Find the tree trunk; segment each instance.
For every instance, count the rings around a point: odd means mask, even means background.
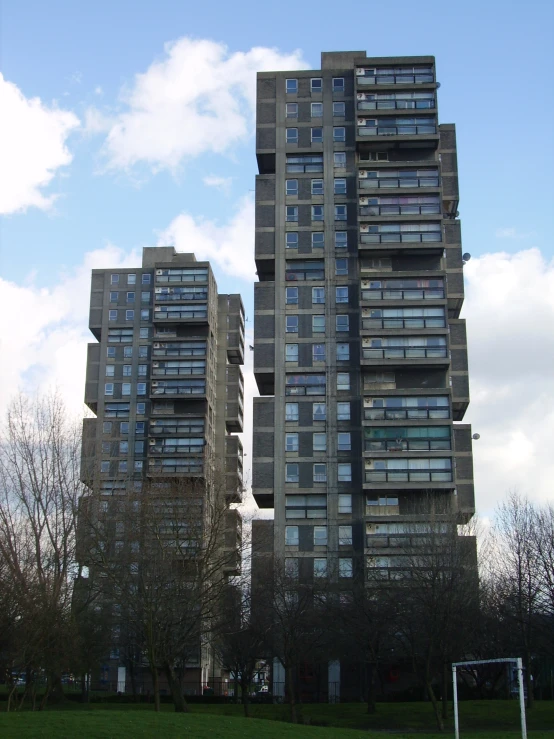
[[[444,731],[444,723],[441,716],[439,709],[438,702],[431,683],[430,675],[427,674],[425,684],[427,694],[432,704],[433,709],[439,731]]]
[[[448,693],[449,677],[448,664],[446,661],[443,663],[442,680],[442,693],[441,697],[442,705],[442,718],[445,722],[448,718]]]
[[[367,666],[368,675],[367,686],[367,714],[376,714],[376,692],[375,688],[376,680],[376,666],[374,662],[370,662]]]
[[[529,655],[526,655],[525,664],[525,671],[524,684],[526,688],[527,692],[527,697],[526,706],[529,710],[533,708],[534,704],[533,685],[532,676],[530,666],[530,660]]]
[[[89,693],[87,681],[87,674],[83,673],[81,677],[81,703],[89,703]]]
[[[8,695],[7,707],[6,711],[9,712],[11,707],[12,698],[16,690],[16,684],[14,683]]]
[[[238,676],[236,671],[234,674],[234,702],[235,704],[239,704],[239,681]]]
[[[39,711],[40,711],[44,710],[47,704],[47,703],[51,688],[51,681],[49,677],[47,680],[46,689],[43,697],[39,706]]]
[[[296,707],[296,701],[294,681],[294,675],[293,670],[291,666],[287,666],[285,671],[286,673],[287,680],[286,680],[290,706],[290,719],[293,724],[298,723],[298,719]]]
[[[241,680],[242,702],[243,704],[244,716],[248,718],[250,716],[249,707],[249,688],[248,681],[244,680]]]
[[[170,665],[166,664],[164,669],[169,685],[175,709],[175,712],[181,713],[185,713],[189,710],[183,694],[181,683],[176,674],[174,669]]]

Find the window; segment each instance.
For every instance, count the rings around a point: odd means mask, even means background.
[[[286,196],[298,196],[298,179],[286,179]]]
[[[140,364],[138,367],[138,375],[141,376],[146,376],[147,374],[147,365],[143,364]]]
[[[285,526],[285,545],[290,546],[299,546],[299,526]]]
[[[122,394],[123,396],[127,396],[131,394],[131,383],[122,383]]]
[[[325,290],[321,286],[317,288],[312,288],[312,304],[325,304]]]
[[[326,403],[313,403],[312,410],[312,415],[313,421],[326,421]]]
[[[298,222],[298,207],[296,206],[286,206],[286,221],[289,222]]]
[[[119,294],[117,291],[111,291],[110,294],[110,302],[115,303],[117,303]]]
[[[142,284],[150,284],[151,282],[151,275],[148,273],[144,274],[142,274]]]
[[[334,102],[333,105],[333,116],[336,117],[345,117],[345,103],[343,102]]]
[[[120,442],[119,443],[119,453],[120,455],[127,454],[128,452],[128,441],[122,441]]]
[[[351,417],[350,410],[350,402],[339,402],[337,405],[337,421],[349,421]]]
[[[141,382],[137,383],[137,395],[145,395],[146,393],[146,383],[139,383]]]
[[[135,429],[135,434],[139,435],[143,435],[145,432],[145,422],[143,421],[139,421],[141,422],[136,422]]]
[[[337,391],[346,391],[350,390],[350,377],[349,373],[337,373]]]
[[[312,93],[315,92],[322,92],[322,78],[312,78],[310,82],[311,82],[310,87]]]
[[[286,232],[286,248],[293,249],[298,249],[298,242],[299,238],[298,236],[298,232]]]
[[[134,468],[135,472],[141,472],[143,469],[143,461],[141,460],[135,460],[134,463]]]
[[[335,248],[347,248],[347,231],[335,231]]]
[[[349,332],[349,315],[336,315],[336,332]]]
[[[102,453],[105,454],[110,454],[111,450],[111,443],[109,442],[102,442]]]
[[[149,291],[142,291],[141,294],[141,302],[144,303],[148,303],[150,302],[151,294]]]
[[[105,383],[105,395],[113,396],[114,392],[114,383]]]
[[[326,433],[313,433],[313,452],[326,452]]]
[[[286,463],[285,467],[286,483],[295,483],[299,482],[299,467],[298,463]]]
[[[327,576],[327,558],[314,558],[313,563],[314,569],[313,573],[315,578],[322,578]]]
[[[298,433],[285,433],[285,452],[298,452],[298,448],[299,438]]]
[[[327,546],[327,526],[314,526],[314,538],[313,542],[315,546]]]
[[[352,526],[339,526],[338,536],[338,540],[339,546],[352,546]]]
[[[338,463],[338,482],[351,482],[352,478],[351,465],[350,463]]]
[[[132,365],[123,365],[122,373],[124,377],[130,377],[132,374]]]
[[[324,232],[312,232],[311,237],[312,249],[317,248],[324,248]]]
[[[112,422],[110,421],[106,422],[103,422],[103,433],[111,433],[112,429]]]
[[[113,377],[115,374],[115,366],[113,365],[106,365],[106,377]]]
[[[338,514],[352,514],[352,494],[338,494]]]
[[[286,344],[285,349],[286,347],[286,362],[298,362],[298,344]]]
[[[333,141],[338,143],[341,142],[345,142],[345,128],[343,127],[334,127],[333,130]]]
[[[285,287],[286,299],[286,305],[298,305],[298,287]]]
[[[348,303],[348,287],[336,287],[336,304],[343,303]]]
[[[344,78],[333,78],[332,83],[332,88],[333,92],[344,92],[345,87]]]
[[[325,362],[325,344],[314,344],[312,347],[312,356],[313,362]]]
[[[322,463],[318,463],[313,465],[313,482],[327,482],[326,468],[326,464]]]
[[[323,115],[323,104],[321,103],[311,103],[311,117],[313,118],[318,117],[322,117]]]
[[[129,422],[121,422],[120,425],[120,435],[124,435],[128,434],[129,430]]]
[[[286,316],[286,333],[298,333],[298,316]]]
[[[145,405],[147,405],[143,402],[138,402],[136,405],[136,411],[137,415],[144,415],[145,413]]]
[[[325,333],[325,315],[312,315],[312,333]]]
[[[317,495],[312,494],[308,495],[286,495],[285,499],[286,519],[325,519],[327,512],[327,501],[325,495]]]
[[[140,455],[144,454],[144,441],[140,440],[141,441],[135,441],[134,448],[134,453],[138,455]]]
[[[350,432],[339,432],[337,437],[338,441],[338,451],[351,451],[351,436]]]
[[[287,128],[286,131],[286,143],[289,144],[297,144],[298,142],[298,129],[296,128]]]
[[[148,339],[149,337],[149,328],[147,327],[141,327],[139,333],[139,338],[142,339]]]
[[[112,285],[118,285],[119,283],[119,274],[111,274],[111,278],[110,281]]]
[[[135,285],[136,283],[136,274],[128,274],[127,277],[127,284],[130,285]]]
[[[298,104],[296,103],[286,103],[286,117],[289,118],[296,118],[298,115]]]
[[[352,578],[353,574],[353,562],[352,558],[339,558],[339,578]]]
[[[323,141],[323,128],[319,127],[314,127],[316,128],[311,128],[311,142],[314,143],[322,143]]]
[[[322,179],[311,179],[311,195],[319,195],[324,196],[324,187]]]
[[[348,258],[337,258],[335,261],[335,276],[348,276]]]
[[[298,80],[296,79],[286,79],[286,93],[290,94],[294,94],[297,93],[298,89]]]
[[[142,321],[148,321],[150,316],[150,311],[147,309],[142,309],[140,313],[140,317]]]
[[[139,358],[147,358],[148,356],[148,346],[139,346],[138,354]]]
[[[115,347],[107,347],[106,354],[107,358],[115,358],[116,354],[116,350]]]
[[[117,321],[118,313],[118,311],[116,310],[109,310],[109,321]]]
[[[129,321],[133,321],[135,312],[134,310],[126,310],[125,312],[126,320]]]
[[[127,304],[128,303],[134,303],[135,301],[135,292],[127,292],[126,297]]]
[[[337,361],[348,361],[350,358],[350,350],[349,352],[350,345],[347,343],[338,343],[336,346],[336,355]]]
[[[120,460],[118,466],[119,473],[120,472],[127,472],[128,470],[128,465],[127,460]]]
[[[102,461],[101,464],[101,472],[104,473],[109,473],[110,469],[110,462],[108,461]]]
[[[298,422],[299,418],[299,408],[298,403],[286,403],[285,408],[285,420],[288,422]]]
[[[299,562],[297,558],[285,558],[285,572],[286,576],[293,579],[297,579],[299,574]]]
[[[133,347],[126,346],[125,348],[124,346],[124,357],[125,359],[132,358],[133,354]]]
[[[347,219],[347,207],[344,203],[344,205],[335,205],[335,220],[338,221],[346,221]]]
[[[346,178],[334,178],[334,195],[346,195],[347,191]]]

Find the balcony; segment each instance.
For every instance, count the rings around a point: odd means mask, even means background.
[[[446,328],[445,307],[426,307],[403,308],[363,309],[362,314],[362,330],[369,331],[384,329],[419,329]]]
[[[205,286],[164,287],[155,287],[155,301],[160,303],[176,301],[193,301],[198,300],[207,301],[208,293],[208,288],[206,284]]]
[[[178,321],[187,320],[197,322],[203,322],[207,320],[207,306],[205,303],[197,305],[156,305],[154,309],[154,321]]]
[[[411,215],[440,215],[441,211],[441,201],[439,196],[366,197],[362,196],[359,200],[359,215],[363,217]]]
[[[188,366],[181,366],[176,363],[166,362],[168,363],[154,362],[152,369],[152,377],[167,376],[203,376],[206,372],[206,366],[204,361],[199,360],[198,362],[190,362]],[[170,366],[173,364],[177,366]]]
[[[377,361],[384,360],[399,360],[422,359],[443,359],[448,356],[446,342],[444,346],[393,346],[378,348],[370,348],[364,347],[362,350],[362,358],[365,360]]]
[[[393,244],[404,243],[410,244],[419,243],[442,243],[442,228],[440,223],[384,223],[382,224],[362,224],[360,227],[360,245]]]
[[[174,342],[154,343],[152,353],[153,357],[206,357],[206,341],[188,341]]]
[[[441,420],[450,418],[450,401],[447,395],[441,396],[390,396],[379,398],[364,398],[363,420],[371,421]]]
[[[435,81],[433,68],[429,66],[423,67],[404,67],[376,68],[360,67],[356,69],[356,82],[358,87],[363,87],[377,85],[402,85],[425,84],[433,84]]]
[[[436,120],[434,117],[421,117],[405,117],[358,118],[357,123],[357,133],[359,137],[378,137],[382,136],[386,137],[397,136],[433,136],[438,140]]]
[[[444,282],[443,278],[433,279],[408,279],[362,280],[361,285],[361,301],[398,300],[443,300],[445,297]]]
[[[208,282],[208,267],[199,267],[197,268],[180,268],[160,269],[156,270],[156,283],[178,283],[201,282]]]
[[[440,182],[438,169],[417,169],[395,170],[389,169],[377,170],[366,170],[360,169],[358,174],[359,178],[359,189],[381,189],[410,188],[439,187]]]
[[[395,93],[371,93],[357,92],[357,110],[361,111],[390,110],[430,110],[436,108],[436,98],[434,92],[413,92],[406,91]]]
[[[435,458],[431,459],[395,459],[366,461],[364,475],[364,481],[369,484],[402,483],[449,483],[453,481],[452,466],[452,460],[448,458]]]
[[[206,383],[205,379],[191,380],[179,380],[153,381],[151,384],[151,396],[170,395],[205,395],[206,391]]]
[[[149,451],[150,455],[158,454],[162,455],[169,454],[189,454],[197,456],[202,456],[205,441],[203,437],[190,438],[184,437],[176,438],[163,438],[158,440],[150,439]]]
[[[325,279],[325,266],[323,260],[304,261],[294,260],[286,263],[286,270],[285,277],[286,281],[313,281]]]
[[[182,418],[180,419],[159,419],[150,421],[149,428],[149,433],[154,435],[167,434],[195,434],[203,436],[205,428],[204,418],[194,418],[192,419]]]
[[[170,458],[166,459],[149,459],[148,475],[173,475],[177,474],[186,475],[203,475],[203,459],[193,459],[179,458],[175,459]]]
[[[319,173],[323,172],[323,155],[300,155],[296,156],[286,156],[286,173]]]

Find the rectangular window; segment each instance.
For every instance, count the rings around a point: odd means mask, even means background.
[[[104,473],[109,473],[110,469],[110,462],[108,461],[102,461],[101,464],[101,472]]]
[[[124,377],[130,377],[132,374],[132,365],[123,365],[122,373]]]
[[[106,365],[106,377],[114,377],[115,373],[115,366],[113,365]]]
[[[108,315],[109,321],[117,321],[118,313],[118,311],[116,310],[109,310],[109,317]]]
[[[325,333],[325,315],[312,315],[312,333]]]
[[[294,94],[297,93],[298,89],[298,80],[296,79],[286,79],[286,93],[290,94]]]
[[[126,346],[125,348],[124,346],[124,357],[125,359],[132,358],[133,354],[133,347]]]
[[[316,128],[311,128],[311,142],[314,143],[323,143],[323,128],[319,127],[314,127]]]
[[[114,392],[114,383],[105,383],[105,395],[113,396]]]
[[[136,441],[134,445],[134,453],[138,455],[142,455],[144,452],[144,441],[140,440],[142,441]]]
[[[317,483],[326,482],[327,480],[326,468],[326,464],[322,463],[318,463],[313,465],[313,482]]]
[[[348,303],[348,287],[336,287],[336,304],[343,303]]]
[[[312,356],[313,362],[325,362],[325,344],[314,344],[312,347]]]
[[[117,291],[111,291],[110,294],[110,302],[113,303],[117,303],[119,294]]]
[[[312,410],[312,415],[313,421],[326,421],[326,403],[313,403]]]
[[[319,195],[324,196],[324,185],[322,179],[311,179],[311,195]]]
[[[314,571],[313,569],[314,578],[323,578],[327,576],[327,558],[314,558],[313,563]]]
[[[337,391],[346,391],[350,390],[350,377],[349,373],[337,373]]]
[[[315,546],[327,546],[327,526],[314,526],[314,537],[313,542]]]
[[[142,321],[148,321],[150,316],[150,311],[147,309],[142,309],[140,313],[141,322]]]
[[[135,472],[141,472],[143,469],[143,461],[141,460],[135,460],[134,463],[134,468]]]
[[[140,364],[138,367],[138,375],[141,376],[146,376],[147,374],[147,365],[143,364]]]
[[[312,232],[311,237],[312,249],[319,248],[324,248],[324,232]]]
[[[312,304],[325,304],[325,290],[322,286],[317,288],[312,288]]]
[[[286,350],[286,362],[298,362],[298,344],[286,344],[285,348]]]
[[[339,558],[339,578],[353,578],[353,562],[352,558]]]
[[[335,261],[335,276],[348,276],[348,258],[336,258]]]
[[[128,321],[133,321],[135,312],[134,310],[126,310],[125,312],[127,322]]]
[[[350,408],[350,402],[338,402],[337,405],[337,421],[349,421],[351,417]]]
[[[149,337],[149,328],[147,327],[141,327],[139,333],[139,338],[142,339],[148,339]]]
[[[347,231],[335,231],[335,248],[347,248]]]
[[[347,195],[347,186],[345,178],[334,178],[334,195]]]
[[[137,415],[144,415],[145,413],[145,403],[143,402],[137,402],[136,407],[136,411]]]
[[[298,305],[298,287],[285,287],[286,297],[286,305]]]
[[[297,118],[298,116],[298,104],[296,103],[286,103],[286,117],[289,118]]]
[[[129,422],[120,422],[120,426],[119,431],[121,435],[125,435],[129,433]]]
[[[339,432],[337,436],[338,446],[338,451],[351,451],[351,436],[350,432]]]
[[[299,482],[299,463],[286,463],[285,467],[286,479],[286,483],[295,483]]]
[[[131,383],[122,383],[122,395],[125,396],[129,396],[131,393]]]
[[[147,358],[148,356],[148,346],[144,346],[143,345],[139,346],[138,354],[139,358]]]
[[[109,358],[115,358],[116,354],[116,350],[115,347],[107,347],[106,354],[108,359]]]
[[[127,472],[128,470],[128,465],[127,460],[120,460],[119,463],[118,468],[119,472]]]
[[[313,452],[325,452],[327,447],[326,446],[326,433],[313,433]]]
[[[345,88],[345,85],[344,78],[333,78],[332,83],[332,88],[333,92],[344,92]]]
[[[344,315],[336,315],[336,332],[349,332],[349,315],[348,314]]]
[[[310,88],[312,93],[314,92],[321,93],[322,91],[323,84],[322,83],[322,78],[311,78],[310,84]]]
[[[298,179],[286,179],[286,196],[298,196]]]
[[[135,427],[135,434],[139,435],[143,435],[145,432],[145,422],[143,421],[139,421],[141,422],[136,422]]]
[[[337,343],[336,348],[336,355],[337,361],[349,361],[350,357],[350,345],[347,343]]]
[[[352,494],[338,494],[338,514],[352,514]]]
[[[127,277],[127,284],[130,285],[135,285],[136,283],[136,274],[128,274]]]
[[[112,285],[118,285],[119,283],[119,274],[111,274],[111,278],[110,281]]]
[[[343,102],[334,102],[333,105],[333,116],[336,117],[345,117],[345,103]]]
[[[344,205],[335,205],[334,211],[335,213],[335,221],[347,221],[347,207],[344,203]]]
[[[103,422],[103,433],[111,433],[112,431],[112,422],[110,421],[108,422]]]
[[[298,333],[298,316],[286,316],[286,333]]]
[[[339,546],[352,546],[352,526],[339,526],[338,539]]]
[[[285,452],[298,452],[298,448],[299,438],[298,433],[285,433]]]
[[[139,383],[141,382],[137,383],[137,395],[146,395],[146,383]]]
[[[286,221],[289,222],[298,222],[298,207],[296,206],[286,206]]]
[[[299,408],[298,403],[286,403],[285,408],[285,420],[288,422],[298,422],[299,418]]]
[[[299,562],[297,558],[285,558],[285,572],[286,576],[292,579],[298,579],[299,571]],[[291,596],[295,596],[292,593]]]
[[[321,103],[311,103],[311,117],[313,118],[318,117],[322,117],[323,115],[323,104]]]
[[[126,297],[127,304],[128,303],[134,303],[135,301],[135,292],[127,292]]]
[[[285,545],[290,546],[299,546],[299,526],[285,526]]]
[[[142,291],[141,294],[141,302],[144,303],[148,303],[150,302],[151,294],[149,291]]]
[[[311,207],[311,215],[312,221],[324,221],[324,205],[316,205]]]
[[[298,238],[299,240],[298,232],[286,232],[286,249],[298,249]]]
[[[344,152],[334,152],[334,167],[337,168],[342,168],[346,167],[346,153]]]
[[[334,127],[333,130],[333,141],[338,143],[343,142],[345,142],[345,127]]]
[[[298,129],[296,128],[287,128],[286,131],[286,143],[289,144],[297,144],[298,142]]]
[[[142,274],[142,280],[141,280],[143,285],[146,284],[150,284],[151,282],[151,275],[148,273],[144,273],[146,274]]]
[[[123,455],[128,453],[128,441],[120,441],[119,444],[119,455]]]

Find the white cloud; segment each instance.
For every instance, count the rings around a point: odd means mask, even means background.
[[[183,161],[209,151],[221,154],[247,138],[252,133],[254,120],[256,71],[308,68],[299,51],[285,54],[276,49],[255,47],[246,52],[230,53],[226,45],[208,40],[196,40],[185,37],[165,45],[163,58],[152,63],[146,72],[137,74],[130,89],[123,90],[120,96],[124,109],[112,122],[103,149],[108,169],[128,169],[141,162],[147,164],[155,171],[163,168],[175,171]]]
[[[158,246],[171,245],[181,252],[194,252],[198,259],[213,261],[227,274],[251,281],[255,279],[254,247],[254,204],[252,198],[244,197],[239,203],[237,211],[229,223],[222,225],[207,220],[197,219],[186,213],[178,215],[158,237]]]
[[[94,94],[100,96],[104,95],[103,94],[103,88],[100,86],[96,86],[94,90]]]
[[[72,156],[66,145],[67,139],[71,132],[79,126],[79,120],[72,112],[54,107],[48,107],[38,98],[26,98],[15,84],[9,82],[0,74],[0,190],[0,213],[7,214],[23,211],[30,207],[37,207],[44,210],[49,209],[57,196],[44,193],[44,189],[50,184],[57,171],[71,162]]]
[[[505,228],[500,228],[495,231],[495,237],[502,239],[514,239],[516,240],[528,238],[534,235],[534,232],[524,233],[519,231],[513,227],[507,227]]]
[[[225,177],[214,175],[208,175],[203,178],[203,182],[206,186],[215,188],[225,193],[225,194],[229,194],[233,179],[232,177]]]
[[[547,263],[538,249],[529,249],[512,255],[500,252],[473,259],[464,267],[466,279],[466,298],[463,315],[467,318],[470,369],[471,403],[466,417],[481,436],[474,444],[474,455],[477,507],[488,513],[509,489],[515,488],[537,500],[554,499],[554,458],[551,451],[554,444],[554,317],[554,262]]]

